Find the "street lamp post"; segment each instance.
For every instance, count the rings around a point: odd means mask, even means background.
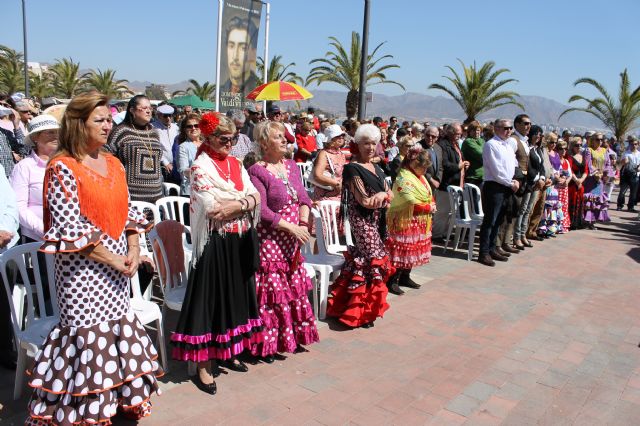
[[[25,95],[28,99],[29,95],[29,86],[27,58],[27,34],[26,17],[26,13],[25,0],[22,0],[22,8],[23,26],[24,60],[24,68],[25,90]]]
[[[362,40],[361,63],[360,73],[358,119],[361,123],[363,121],[366,115],[366,84],[367,70],[368,48],[369,11],[370,0],[365,0],[364,18]]]

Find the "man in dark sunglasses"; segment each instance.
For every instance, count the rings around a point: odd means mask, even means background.
[[[495,136],[483,145],[483,155],[484,181],[482,189],[482,201],[484,216],[480,231],[480,252],[478,262],[488,266],[495,266],[495,260],[507,261],[508,257],[496,251],[496,242],[500,226],[504,219],[506,202],[518,189],[520,185],[514,178],[517,163],[515,155],[516,147],[515,140],[510,136],[513,129],[511,121],[507,119],[499,119],[494,122]]]

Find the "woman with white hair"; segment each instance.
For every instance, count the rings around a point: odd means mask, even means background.
[[[342,211],[349,219],[353,236],[354,246],[349,246],[345,256],[346,260],[340,275],[331,287],[332,298],[328,301],[327,315],[336,317],[343,323],[351,327],[372,327],[377,317],[381,317],[389,307],[386,298],[388,293],[386,282],[395,271],[389,260],[389,254],[384,245],[386,234],[386,209],[393,198],[393,194],[385,180],[385,175],[381,168],[372,162],[380,136],[380,130],[370,123],[359,126],[355,134],[355,140],[358,152],[357,160],[346,165],[343,172]]]
[[[26,242],[42,241],[44,233],[43,216],[43,184],[46,167],[50,158],[56,151],[58,147],[58,136],[59,124],[53,116],[44,114],[32,119],[29,125],[29,133],[25,140],[25,144],[33,148],[31,154],[19,162],[14,168],[10,177],[11,186],[16,194],[21,233]]]

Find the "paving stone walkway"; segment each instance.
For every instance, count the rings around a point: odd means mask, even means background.
[[[140,425],[266,424],[279,425],[348,424],[521,425],[635,425],[640,423],[640,227],[637,214],[612,212],[614,222],[596,231],[577,231],[540,243],[492,269],[467,260],[463,250],[446,258],[441,248],[435,247],[432,263],[416,270],[414,275],[423,286],[400,297],[390,297],[391,310],[371,329],[345,330],[334,322],[320,324],[321,342],[309,347],[309,351],[269,365],[261,363],[251,366],[249,373],[224,373],[217,379],[218,393],[214,398],[197,390],[189,380],[184,364],[171,362],[171,372],[162,379],[164,394],[153,399],[154,413]],[[11,401],[12,375],[6,372],[0,373],[0,423],[20,424],[24,419],[27,396],[16,402]],[[175,324],[176,314],[168,317],[168,330]],[[131,424],[116,418],[113,424]]]

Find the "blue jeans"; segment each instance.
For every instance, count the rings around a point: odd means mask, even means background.
[[[482,190],[482,203],[484,216],[480,231],[480,255],[487,254],[496,249],[496,240],[500,226],[504,220],[506,199],[513,193],[511,188],[492,181],[485,181]]]

